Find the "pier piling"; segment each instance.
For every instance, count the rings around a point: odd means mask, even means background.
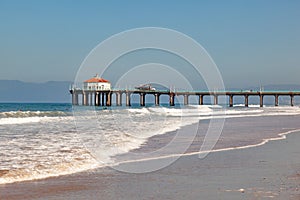
[[[203,99],[204,95],[199,95],[199,105],[203,105],[204,104]]]
[[[275,106],[278,106],[279,104],[279,95],[276,94],[275,97]]]
[[[96,92],[94,98],[95,98],[94,103],[95,101],[94,105],[96,106],[100,106],[100,93],[98,92]]]
[[[130,92],[126,92],[126,106],[131,106],[131,96],[130,98],[131,94]]]
[[[188,102],[189,98],[188,100],[189,96],[190,95],[184,95],[184,105],[188,105],[189,104],[189,100]]]
[[[85,106],[89,105],[88,104],[88,98],[87,93],[83,91],[82,96],[82,104]]]
[[[78,105],[78,93],[75,91],[73,91],[72,94],[72,104],[74,105]]]
[[[249,105],[249,96],[248,95],[244,95],[245,99],[245,107],[248,107]]]
[[[89,105],[92,106],[93,104],[93,93],[89,92]]]
[[[122,93],[121,92],[117,92],[116,95],[116,105],[118,106],[122,106]]]
[[[112,93],[111,92],[107,92],[105,93],[106,95],[106,106],[111,106]]]
[[[215,94],[214,97],[214,105],[218,105],[218,95]]]
[[[174,101],[175,94],[174,93],[170,93],[169,96],[170,100],[169,98],[170,106],[175,106],[175,99]]]
[[[105,106],[105,97],[103,92],[100,92],[98,97],[99,99],[99,106]]]
[[[264,95],[260,94],[259,97],[260,95],[260,107],[263,107],[264,103],[263,99],[264,101]]]
[[[141,106],[145,106],[145,95],[147,94],[143,93],[140,93],[140,104]]]
[[[293,108],[294,104],[294,95],[290,95],[291,101],[291,105]]]
[[[160,99],[160,94],[156,93],[155,95],[154,93],[155,99],[155,106],[159,106],[160,104],[159,97]]]
[[[233,107],[233,95],[229,95],[229,106],[232,107]]]

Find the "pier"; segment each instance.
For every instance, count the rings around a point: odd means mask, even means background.
[[[156,106],[160,106],[160,96],[165,95],[169,96],[169,106],[175,106],[175,96],[183,96],[183,101],[184,105],[189,105],[189,97],[194,96],[198,97],[198,105],[204,105],[204,96],[209,96],[213,97],[213,104],[218,105],[219,101],[219,97],[223,96],[228,97],[229,107],[234,107],[234,97],[239,96],[244,96],[244,103],[247,108],[249,105],[249,97],[256,96],[259,100],[259,104],[262,108],[264,104],[264,97],[269,96],[274,96],[274,105],[277,106],[279,105],[279,96],[288,96],[290,99],[290,106],[294,106],[294,96],[300,96],[300,91],[212,91],[174,91],[174,92],[167,90],[142,90],[134,89],[130,90],[124,89],[100,90],[90,90],[74,89],[74,88],[69,90],[72,95],[72,105],[97,106],[111,106],[113,102],[112,101],[112,95],[115,95],[116,102],[115,103],[116,106],[122,106],[122,97],[124,93],[126,97],[126,106],[131,106],[131,97],[134,93],[140,95],[140,106],[146,106],[146,95],[154,95],[154,102],[153,102]],[[81,97],[81,105],[79,100]]]

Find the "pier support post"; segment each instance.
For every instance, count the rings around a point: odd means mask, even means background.
[[[119,93],[117,92],[115,93],[116,97],[116,106],[118,106],[119,102]]]
[[[275,97],[275,106],[278,106],[279,104],[279,95],[276,94]]]
[[[245,107],[248,107],[249,105],[249,95],[244,95],[245,99]]]
[[[189,104],[188,97],[189,99],[189,95],[185,94],[184,97],[184,105],[188,105]]]
[[[72,105],[78,105],[78,94],[74,89],[72,92]]]
[[[116,95],[116,105],[118,106],[122,106],[122,93],[121,92],[117,92]]]
[[[111,99],[112,95],[112,94],[113,93],[109,92],[104,93],[106,94],[106,106],[111,106],[111,101],[112,97]]]
[[[79,99],[78,101],[79,97],[78,93],[75,94],[75,99],[76,105],[79,105]]]
[[[75,98],[74,91],[70,91],[72,96],[72,105],[75,105]]]
[[[85,96],[84,92],[81,93],[82,97],[81,95],[82,100],[81,104],[84,105],[85,105]]]
[[[218,95],[214,95],[214,105],[218,105]]]
[[[100,95],[101,93],[101,106],[105,106],[105,93],[101,92]]]
[[[89,106],[89,92],[85,92],[86,94],[86,105]]]
[[[94,105],[96,106],[100,106],[100,93],[99,92],[95,92],[95,96],[94,97],[95,100],[94,103],[95,101]]]
[[[260,94],[259,97],[260,95],[260,107],[263,107],[264,101],[263,102],[264,98],[264,95]]]
[[[140,93],[140,104],[141,106],[145,106],[145,95],[147,94],[143,93]]]
[[[88,107],[90,104],[89,98],[90,94],[89,92],[85,92],[85,103]]]
[[[92,106],[93,104],[93,93],[91,92],[88,94],[90,95],[89,99],[90,101],[89,105]]]
[[[294,104],[294,95],[290,95],[291,99],[291,105],[293,108]]]
[[[229,95],[229,106],[232,107],[233,107],[233,95]]]
[[[174,93],[170,93],[169,96],[170,99],[169,100],[170,106],[175,106],[175,104],[174,100],[175,94]]]
[[[82,94],[82,105],[87,106],[88,105],[87,100],[87,93],[83,91]]]
[[[160,104],[160,100],[159,102],[160,98],[159,100],[160,96],[160,94],[156,93],[155,95],[154,93],[155,99],[155,106],[159,106]]]
[[[126,106],[131,106],[131,101],[130,97],[131,93],[130,92],[126,92]]]
[[[203,105],[204,104],[203,99],[204,95],[199,95],[199,105]]]

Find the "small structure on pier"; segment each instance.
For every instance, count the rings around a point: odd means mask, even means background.
[[[109,81],[102,78],[98,76],[98,74],[97,73],[94,77],[85,81],[84,81],[83,85],[83,89],[85,90],[89,90],[93,91],[97,90],[98,91],[110,91],[111,89],[111,83]]]
[[[135,88],[135,89],[140,90],[150,90],[154,91],[157,89],[151,86],[153,85],[149,84],[143,84],[145,85],[140,85],[136,87]]]

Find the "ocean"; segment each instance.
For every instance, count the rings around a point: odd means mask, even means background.
[[[218,151],[224,151],[261,145],[274,138],[284,138],[284,135],[300,128],[299,121],[300,107],[281,106],[277,107],[268,106],[261,108],[255,105],[246,108],[242,105],[237,105],[233,108],[206,105],[200,106],[195,105],[171,107],[166,105],[158,107],[152,106],[140,107],[136,104],[132,107],[101,107],[75,106],[65,103],[0,103],[0,184],[3,184],[47,178],[107,167],[111,167],[121,171],[141,173],[152,171],[160,166],[140,169],[119,167],[126,163],[133,163],[142,160],[147,160],[178,157],[183,154],[206,154],[207,150]],[[226,133],[218,134],[208,137],[208,132],[212,119],[215,121],[218,129],[215,133],[224,129]]]

